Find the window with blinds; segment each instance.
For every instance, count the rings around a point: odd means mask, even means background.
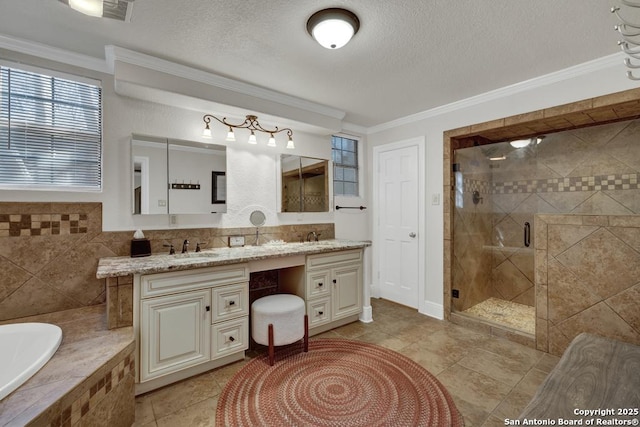
[[[358,179],[359,172],[358,169],[358,141],[354,139],[337,136],[332,136],[332,159],[334,163],[334,171],[333,175],[334,187],[334,195],[358,196],[359,192]]]
[[[11,189],[101,191],[102,155],[102,134],[101,87],[83,82],[21,70],[0,65],[0,189]]]

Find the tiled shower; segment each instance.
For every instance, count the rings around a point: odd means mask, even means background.
[[[508,142],[484,145],[456,150],[454,162],[454,178],[455,190],[453,228],[452,311],[502,325],[530,335],[535,335],[536,299],[534,252],[535,242],[534,218],[536,214],[619,215],[640,214],[640,191],[638,181],[640,173],[640,119],[609,124],[538,136],[525,147],[515,148]]]

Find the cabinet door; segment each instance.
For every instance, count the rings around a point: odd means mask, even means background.
[[[331,306],[332,312],[332,320],[336,320],[341,318],[360,313],[362,304],[362,263],[333,269],[332,282],[332,302]]]
[[[140,336],[140,378],[142,382],[193,366],[210,360],[210,299],[211,293],[210,289],[148,299],[141,301]]]

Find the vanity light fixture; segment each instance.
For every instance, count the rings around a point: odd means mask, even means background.
[[[327,8],[319,11],[313,14],[307,21],[307,31],[320,45],[328,49],[338,49],[346,45],[359,30],[360,22],[357,16],[352,12],[348,10],[340,8]]]
[[[288,137],[287,149],[294,149],[295,147],[293,140],[293,131],[289,128],[283,128],[281,129],[276,126],[274,129],[266,129],[260,125],[255,115],[247,115],[245,121],[238,124],[228,123],[226,117],[220,119],[210,114],[204,114],[203,119],[205,126],[203,133],[203,138],[211,138],[212,136],[210,125],[212,118],[221,123],[229,127],[226,140],[229,141],[235,141],[234,128],[250,129],[251,133],[248,140],[249,144],[257,144],[257,139],[255,133],[257,131],[270,134],[269,140],[267,146],[272,147],[276,146],[274,133],[275,134],[285,131]]]

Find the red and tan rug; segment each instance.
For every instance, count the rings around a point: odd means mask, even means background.
[[[270,368],[267,355],[252,360],[229,381],[219,396],[215,424],[220,427],[251,426],[290,426],[311,427],[338,426],[342,427],[361,426],[464,426],[463,419],[446,389],[435,377],[419,365],[401,354],[378,346],[357,341],[338,339],[317,339],[309,341],[309,353],[303,353],[297,345],[276,351],[276,363]]]

